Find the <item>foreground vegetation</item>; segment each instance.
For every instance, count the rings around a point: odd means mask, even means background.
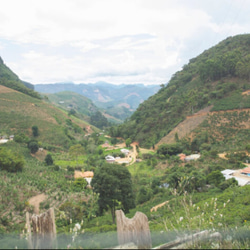
[[[153,246],[162,244],[184,235],[204,230],[217,231],[223,235],[223,241],[218,243],[221,248],[249,247],[249,199],[248,195],[250,186],[239,187],[233,179],[225,181],[220,171],[227,168],[236,169],[243,167],[242,162],[250,158],[243,154],[237,156],[228,154],[229,160],[219,159],[216,151],[212,149],[215,145],[203,149],[202,156],[199,160],[183,164],[176,155],[180,151],[192,152],[192,143],[188,146],[186,140],[181,140],[171,145],[162,145],[157,151],[145,153],[138,147],[139,157],[142,161],[127,167],[131,175],[132,186],[136,208],[131,207],[127,212],[126,216],[132,218],[137,210],[146,214],[149,220]],[[32,213],[33,208],[28,201],[30,197],[40,193],[45,193],[48,198],[40,204],[40,212],[44,211],[53,205],[56,209],[56,221],[58,236],[58,246],[64,248],[69,245],[72,247],[97,248],[109,247],[117,245],[116,226],[110,214],[110,206],[106,207],[102,213],[98,204],[99,196],[93,190],[86,188],[86,182],[72,178],[74,169],[85,170],[92,170],[96,173],[103,168],[116,165],[105,165],[104,156],[112,152],[105,151],[100,145],[107,140],[111,143],[112,139],[94,134],[90,138],[81,141],[70,148],[68,152],[50,151],[53,161],[53,165],[47,165],[45,159],[40,161],[30,155],[30,151],[25,143],[20,144],[14,141],[1,145],[1,150],[15,151],[19,155],[23,155],[25,159],[25,164],[22,170],[13,172],[2,169],[1,182],[2,191],[1,202],[1,247],[14,245],[23,248],[27,247],[25,239],[25,211]],[[154,206],[167,201],[169,202],[155,211],[150,211]],[[113,209],[123,208],[123,203],[118,202]],[[204,242],[199,247],[206,246],[211,248],[211,242]],[[73,230],[77,223],[81,225],[81,229]],[[22,240],[15,236],[9,233],[21,234]],[[16,239],[10,243],[9,237]],[[249,145],[244,149],[249,151]]]

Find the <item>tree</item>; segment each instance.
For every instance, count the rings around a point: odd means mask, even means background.
[[[39,134],[38,130],[38,126],[34,125],[33,127],[32,125],[32,132],[34,137],[37,137]]]
[[[45,161],[46,165],[53,165],[53,160],[51,154],[47,154],[45,158]]]
[[[178,143],[180,141],[179,138],[177,131],[175,134],[175,142]]]
[[[101,167],[97,168],[94,176],[91,183],[95,193],[99,193],[98,201],[100,214],[104,211],[109,209],[111,210],[112,220],[115,224],[115,211],[117,206],[121,206],[121,208],[125,213],[129,212],[129,209],[135,207],[135,201],[132,189],[132,184],[131,175],[127,168],[122,167],[124,166],[113,164],[106,164]]]
[[[72,115],[76,115],[76,111],[74,109],[70,109],[69,113],[68,111],[68,116]]]
[[[32,140],[28,142],[28,148],[29,148],[31,153],[33,154],[37,152],[39,148],[38,142],[36,140]]]
[[[4,148],[0,148],[0,170],[5,170],[9,172],[21,172],[23,169],[25,162],[22,156],[12,152],[11,151]]]
[[[209,175],[208,173],[207,180],[209,184],[211,184],[215,185],[217,188],[221,182],[225,180],[225,178],[222,173],[218,170],[214,170],[216,171],[212,171]]]
[[[132,142],[132,141],[129,137],[127,140],[126,138],[125,144],[126,142],[126,147],[129,147]]]

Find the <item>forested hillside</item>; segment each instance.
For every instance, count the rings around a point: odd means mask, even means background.
[[[0,85],[3,85],[7,87],[21,92],[28,95],[39,99],[41,98],[39,94],[38,93],[34,91],[34,86],[31,84],[27,82],[21,81],[18,76],[9,69],[4,63],[1,57],[0,58]]]
[[[212,111],[239,109],[246,108],[250,108],[250,96],[241,94],[250,89],[250,34],[245,35],[238,35],[234,37],[230,37],[221,42],[217,45],[205,51],[200,55],[190,60],[188,64],[183,66],[182,70],[175,73],[167,85],[162,87],[157,93],[141,104],[128,121],[118,127],[111,128],[110,132],[111,136],[119,136],[138,141],[140,144],[149,148],[155,145],[161,138],[165,136],[189,115],[192,115],[203,108],[213,105]]]

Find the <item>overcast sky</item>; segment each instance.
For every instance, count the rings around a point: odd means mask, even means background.
[[[183,65],[188,63],[190,59],[197,56],[205,50],[215,45],[226,38],[233,35],[249,33],[250,29],[250,0],[245,0],[0,0],[0,54],[6,65],[12,69],[21,79],[35,84],[42,83],[68,82],[83,83],[91,83],[102,81],[117,84],[123,83],[128,84],[136,83],[157,84],[167,83],[175,72],[181,69]]]

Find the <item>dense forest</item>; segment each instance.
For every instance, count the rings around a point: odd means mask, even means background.
[[[142,145],[148,148],[153,147],[159,140],[170,132],[175,127],[189,115],[191,115],[200,110],[211,105],[214,106],[213,110],[223,110],[242,108],[250,108],[250,103],[249,96],[244,96],[239,93],[249,90],[250,70],[250,35],[248,34],[228,38],[217,45],[205,51],[200,55],[190,60],[188,64],[183,66],[182,70],[175,73],[167,85],[162,87],[158,92],[140,105],[139,107],[125,123],[117,127],[111,128],[110,132],[112,136],[119,136],[137,141]],[[234,102],[230,102],[231,98]]]

